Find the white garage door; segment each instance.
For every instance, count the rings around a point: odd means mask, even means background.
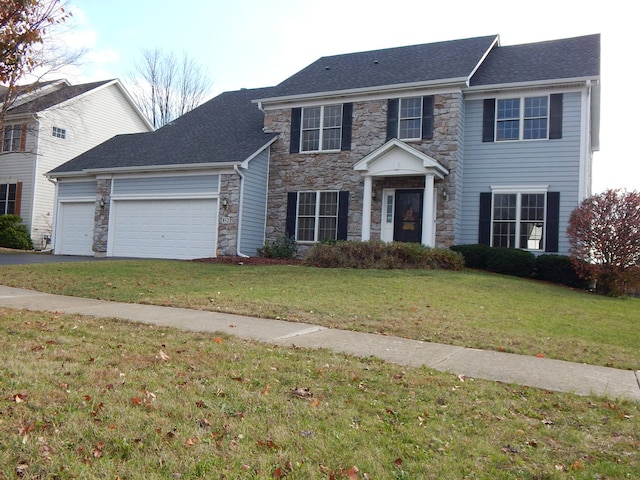
[[[110,255],[121,257],[161,258],[172,259],[189,259],[211,257],[215,256],[217,228],[217,199],[174,200],[118,200],[113,202],[111,213],[112,217],[112,230]]]
[[[95,208],[94,202],[64,202],[60,204],[58,215],[59,217],[55,250],[55,254],[70,255],[85,255],[94,256],[93,249],[92,251]]]

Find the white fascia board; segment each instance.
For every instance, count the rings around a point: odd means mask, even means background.
[[[240,167],[247,170],[249,162],[261,153],[266,149],[278,139],[278,135],[277,134],[264,145],[258,149],[252,154],[243,161],[240,163]]]
[[[512,83],[487,85],[468,87],[464,89],[465,97],[470,98],[485,96],[489,93],[501,92],[518,90],[548,88],[561,88],[574,87],[577,89],[583,88],[587,85],[589,81],[594,82],[598,82],[600,77],[581,77],[577,78],[553,79],[530,82],[520,82]]]
[[[483,63],[487,57],[494,47],[500,47],[500,38],[497,34],[492,44],[488,48],[484,54],[479,60],[476,65],[472,70],[469,75],[466,82],[467,87],[469,86],[471,78],[473,78],[473,76]]]
[[[109,168],[104,168],[86,169],[81,171],[56,173],[57,174],[47,175],[48,178],[62,178],[84,176],[94,175],[98,176],[103,175],[112,175],[134,173],[149,173],[174,171],[213,170],[221,170],[228,169],[233,170],[234,165],[240,165],[240,162],[217,162],[215,163],[187,164],[155,165],[157,166],[140,166]]]
[[[397,96],[402,95],[403,92],[412,91],[419,89],[433,89],[439,87],[445,89],[456,90],[465,85],[467,81],[467,77],[461,77],[445,80],[447,81],[437,80],[426,82],[417,82],[378,86],[325,92],[316,92],[312,93],[279,97],[258,99],[251,101],[259,105],[266,110],[281,107],[285,105],[296,104],[339,98],[361,96],[370,99],[374,94],[384,98],[389,98],[390,95]]]

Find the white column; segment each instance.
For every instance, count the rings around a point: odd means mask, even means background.
[[[372,192],[372,180],[371,176],[364,176],[364,186],[362,216],[363,214],[362,223],[362,227],[361,240],[366,241],[370,240],[371,216]]]
[[[423,198],[423,211],[422,234],[422,244],[429,247],[435,247],[435,222],[433,205],[434,195],[434,174],[427,174],[425,177],[425,186]]]

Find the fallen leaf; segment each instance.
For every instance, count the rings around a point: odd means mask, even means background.
[[[14,394],[12,398],[15,403],[21,403],[26,401],[27,399],[27,395],[19,393],[15,394]]]
[[[308,387],[295,387],[295,388],[291,388],[290,393],[294,396],[301,398],[309,398],[313,397],[313,394]]]
[[[166,353],[161,350],[160,350],[156,356],[156,359],[166,362],[170,360],[170,358]]]
[[[349,469],[348,474],[349,479],[355,480],[359,480],[360,476],[359,475],[359,469],[355,466],[354,466]]]
[[[268,394],[270,389],[270,385],[267,384],[265,388],[260,392],[263,396],[264,395]]]
[[[535,355],[537,358],[544,358],[544,354],[540,353],[539,353]]]
[[[269,439],[265,440],[259,440],[257,441],[258,445],[271,449],[275,449],[279,448],[277,446],[273,440]]]
[[[217,337],[214,339],[215,343],[220,344],[224,341],[223,340],[222,337]]]

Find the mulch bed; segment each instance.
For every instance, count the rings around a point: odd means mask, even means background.
[[[223,256],[219,256],[221,257],[209,258],[194,259],[193,262],[206,263],[225,264],[248,265],[301,265],[303,260],[295,259],[280,259],[261,257],[253,257]]]

